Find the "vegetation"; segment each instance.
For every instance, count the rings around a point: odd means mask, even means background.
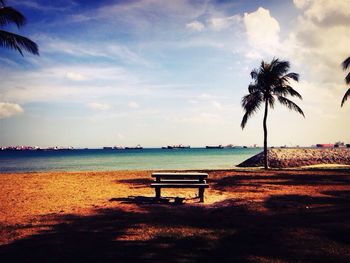
[[[259,110],[262,105],[264,106],[263,131],[264,129],[264,165],[265,169],[268,169],[267,142],[267,119],[269,106],[273,110],[276,100],[290,109],[296,111],[305,117],[303,112],[299,106],[287,98],[287,96],[297,97],[297,98],[302,99],[302,97],[295,89],[290,86],[290,80],[298,81],[300,76],[296,73],[288,73],[290,66],[289,61],[281,61],[275,58],[269,63],[262,61],[260,66],[258,69],[254,69],[250,74],[253,81],[248,88],[249,93],[242,98],[242,106],[245,112],[241,124],[243,130],[249,118]]]
[[[343,61],[342,66],[344,70],[347,70],[350,66],[350,57],[349,57]],[[343,106],[345,102],[348,98],[349,96],[350,98],[350,87],[346,92],[343,98],[341,103],[341,107]],[[345,78],[345,80],[346,84],[350,84],[350,71]]]
[[[39,55],[39,52],[37,44],[28,38],[20,35],[16,34],[0,29],[0,46],[16,50],[23,56],[23,51],[25,51],[35,55]],[[26,21],[25,17],[21,13],[15,9],[11,7],[6,6],[5,0],[0,0],[0,27],[2,28],[9,24],[15,24],[19,28],[25,25]]]

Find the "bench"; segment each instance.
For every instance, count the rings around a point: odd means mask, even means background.
[[[157,173],[152,173],[152,177],[156,179],[151,183],[151,187],[155,189],[156,198],[160,199],[161,195],[161,188],[198,188],[199,194],[200,202],[204,202],[204,190],[209,187],[205,179],[209,177],[207,173],[179,173],[159,172],[155,172]]]

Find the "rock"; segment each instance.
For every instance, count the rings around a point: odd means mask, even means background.
[[[283,148],[279,149],[273,148],[275,149],[268,149],[268,153],[269,167],[274,168],[284,168],[306,166],[310,165],[323,164],[331,164],[350,165],[350,148]],[[237,166],[240,167],[259,167],[264,166],[264,153],[262,152],[246,160]]]

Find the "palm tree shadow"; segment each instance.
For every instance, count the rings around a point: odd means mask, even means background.
[[[219,190],[224,190],[228,187],[234,187],[247,186],[258,187],[264,185],[301,186],[333,185],[342,185],[346,186],[350,184],[350,169],[334,171],[331,171],[334,173],[330,175],[325,175],[316,173],[298,174],[294,174],[283,172],[271,175],[261,175],[257,173],[251,173],[228,176],[216,180],[212,180],[212,188]]]
[[[130,196],[126,197],[116,198],[112,198],[108,201],[113,202],[119,202],[123,204],[129,204],[146,205],[144,204],[153,205],[161,204],[166,205],[177,205],[184,204],[185,201],[196,200],[197,200],[199,204],[200,202],[197,197],[188,198],[174,196],[170,196],[158,198],[145,196]]]
[[[113,202],[119,202],[125,204],[136,204],[140,205],[149,204],[169,204],[171,198],[160,198],[158,199],[154,197],[140,196],[128,196],[130,197],[112,198],[108,201]]]
[[[319,241],[320,236],[329,238],[333,242],[348,244],[346,239],[340,239],[341,234],[347,233],[348,222],[336,225],[340,218],[349,218],[349,204],[335,201],[337,197],[316,200],[329,204],[321,211],[312,209],[306,213],[302,214],[296,210],[285,212],[277,206],[270,206],[271,203],[284,202],[287,197],[304,204],[307,197],[292,196],[288,197],[282,196],[266,201],[266,207],[274,211],[273,215],[251,210],[246,206],[239,205],[236,200],[230,199],[207,206],[188,205],[182,206],[154,205],[143,197],[119,199],[111,201],[126,202],[113,209],[99,209],[95,215],[83,216],[76,215],[54,216],[59,223],[52,225],[51,229],[0,247],[0,262],[187,262],[246,262],[257,261],[265,259],[285,261],[307,261],[311,258],[316,261],[328,261],[346,262],[346,254],[331,255],[328,251],[316,248],[328,245]],[[142,209],[138,212],[126,209],[134,199],[134,205]],[[306,236],[298,235],[296,229],[309,231]]]

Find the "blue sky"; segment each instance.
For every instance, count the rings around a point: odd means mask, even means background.
[[[278,105],[269,115],[269,145],[307,145],[340,141],[350,142],[349,125],[350,102],[340,109],[340,101],[347,88],[344,82],[345,73],[339,65],[349,55],[350,33],[348,25],[350,21],[350,2],[346,0],[329,1],[325,0],[221,1],[195,0],[71,1],[8,0],[8,4],[20,10],[27,18],[28,24],[18,32],[39,43],[40,57],[27,54],[23,57],[11,50],[1,49],[0,56],[2,84],[0,88],[0,146],[15,145],[94,147],[118,145],[130,146],[138,144],[148,147],[182,143],[197,146],[212,144],[262,145],[262,112],[250,119],[246,128],[242,131],[239,124],[243,115],[240,103],[250,81],[249,72],[263,60],[269,61],[274,57],[290,60],[291,70],[300,74],[301,81],[293,85],[304,97],[304,101],[296,101],[304,110],[306,119]],[[16,28],[10,27],[5,29],[17,32]]]

